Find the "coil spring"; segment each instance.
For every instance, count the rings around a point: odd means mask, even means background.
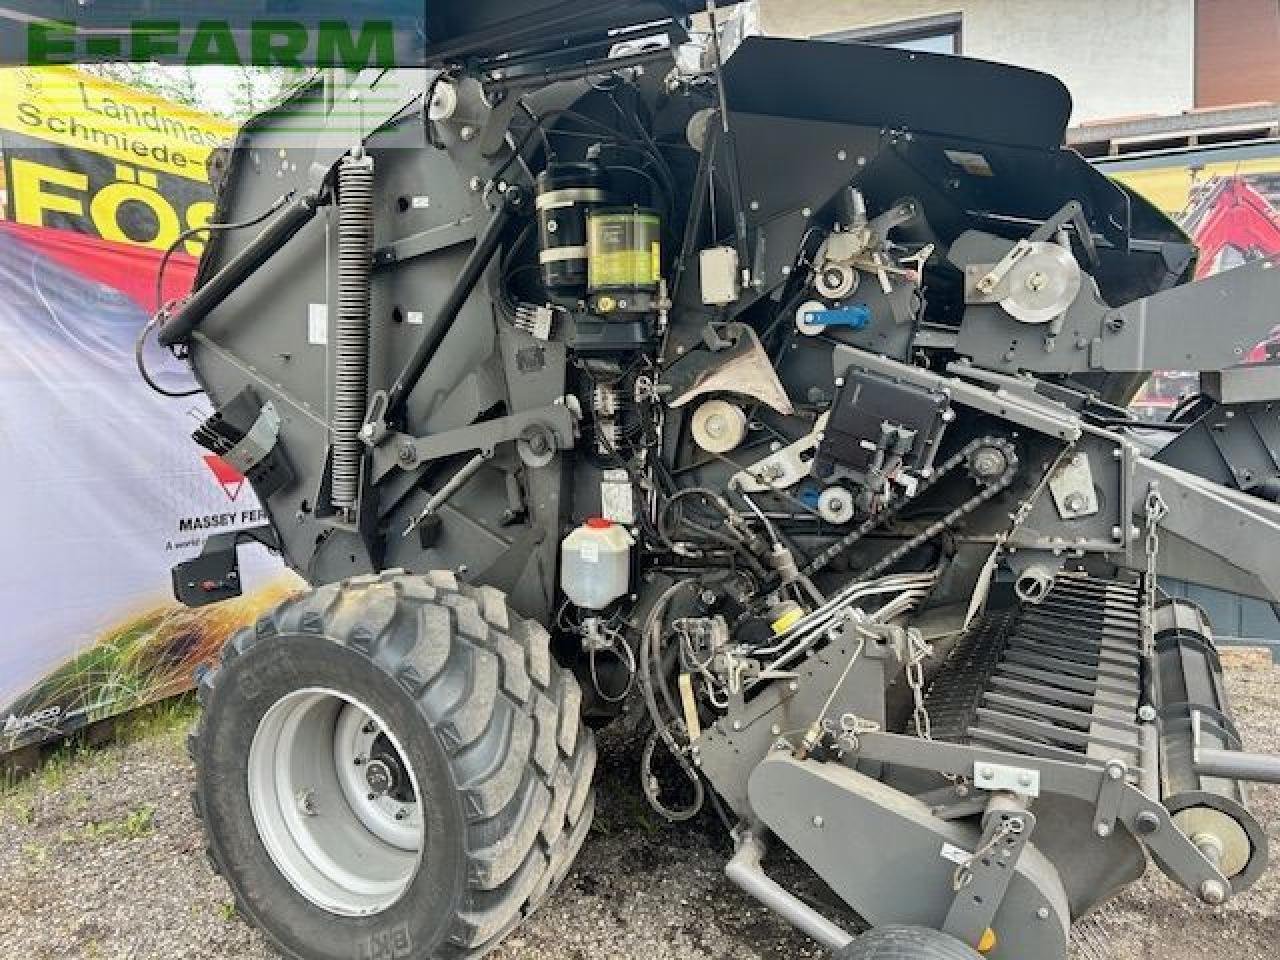
[[[373,242],[373,164],[371,156],[345,157],[338,171],[339,201],[338,236],[338,305],[335,331],[332,421],[333,446],[331,488],[331,504],[342,511],[354,508],[358,498],[364,450],[359,434],[367,410],[371,295],[371,269]]]

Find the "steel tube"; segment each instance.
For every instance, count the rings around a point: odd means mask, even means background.
[[[755,833],[743,833],[737,851],[726,867],[726,876],[739,888],[786,920],[827,950],[838,951],[853,941],[853,936],[836,924],[830,921],[788,892],[765,874],[761,866],[764,849],[763,843]]]

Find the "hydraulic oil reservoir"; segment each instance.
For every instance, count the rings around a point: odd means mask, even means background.
[[[601,610],[628,593],[633,540],[624,528],[606,519],[592,517],[562,540],[561,559],[561,587],[566,597],[580,609]]]
[[[602,313],[621,312],[646,312],[652,309],[662,276],[661,217],[656,211],[640,207],[595,209],[587,213],[588,292],[594,308]]]

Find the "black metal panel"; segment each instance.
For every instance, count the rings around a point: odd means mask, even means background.
[[[868,126],[889,127],[970,141],[1053,150],[1061,146],[1071,111],[1071,98],[1066,88],[1057,78],[1036,71],[967,58],[913,52],[875,46],[751,37],[742,43],[726,65],[726,84],[731,110],[744,112]]]

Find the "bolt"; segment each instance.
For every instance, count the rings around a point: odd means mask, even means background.
[[[1123,778],[1125,774],[1125,769],[1123,765],[1118,763],[1112,763],[1107,765],[1107,776],[1112,780],[1119,780]]]
[[[734,720],[732,723],[732,729],[739,732],[742,728],[742,723],[738,720]]]
[[[819,815],[815,815],[812,819],[812,823],[815,828],[820,829],[824,826],[824,821],[823,817]]]
[[[788,690],[791,692],[796,692],[798,689],[798,683],[795,681],[790,681],[788,684]]]
[[[300,812],[304,815],[310,817],[316,816],[318,811],[315,799],[314,791],[308,789],[304,789],[297,794],[297,806]]]
[[[367,438],[373,438],[375,431],[374,424],[366,424],[360,431],[361,436]]]
[[[1157,716],[1157,712],[1153,706],[1149,704],[1143,704],[1138,711],[1138,716],[1141,721],[1149,723],[1155,720]]]
[[[781,733],[781,728],[778,724],[771,725],[770,731],[772,736],[779,736]]]
[[[1153,811],[1143,811],[1136,816],[1135,821],[1135,826],[1139,833],[1145,835],[1149,835],[1157,832],[1160,826],[1160,819]]]
[[[847,151],[843,149],[837,150],[837,159],[840,161],[845,161],[848,156]]]
[[[1033,779],[1032,775],[1028,772],[1018,774],[1017,781],[1020,786],[1029,787],[1032,785]]]
[[[1110,313],[1106,319],[1106,325],[1109,331],[1116,333],[1122,331],[1125,325],[1125,319],[1123,315],[1119,313]]]
[[[1216,906],[1222,904],[1227,899],[1227,893],[1223,884],[1219,881],[1212,879],[1203,882],[1200,887],[1199,892],[1200,898],[1206,903],[1212,906]]]
[[[464,125],[459,132],[460,137],[464,142],[472,140],[475,136],[477,131],[475,127],[471,125]]]
[[[1026,284],[1027,288],[1033,292],[1039,292],[1047,285],[1048,279],[1042,272],[1034,272],[1027,277]]]
[[[1102,838],[1106,838],[1110,836],[1112,832],[1111,826],[1105,823],[1098,823],[1095,827],[1095,832],[1098,837]]]
[[[412,444],[406,443],[399,448],[398,457],[401,462],[408,464],[413,463],[416,459],[416,452]]]
[[[473,176],[469,182],[469,188],[474,193],[480,192],[483,186],[483,180],[477,176]]]
[[[994,770],[990,767],[980,767],[977,772],[979,779],[988,780],[992,779],[995,774]]]
[[[1041,906],[1036,912],[1037,919],[1046,920],[1050,917],[1050,912],[1047,907]]]
[[[405,808],[399,808],[395,814],[395,819],[398,821],[402,821],[408,818],[409,814],[408,810]]]

